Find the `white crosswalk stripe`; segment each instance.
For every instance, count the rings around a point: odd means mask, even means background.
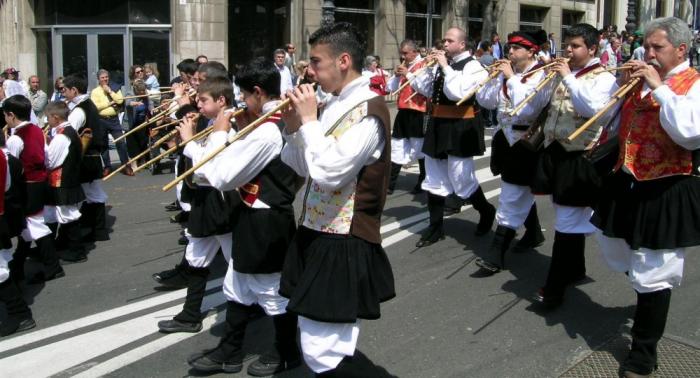
[[[40,377],[57,375],[61,376],[94,377],[105,375],[143,359],[148,356],[207,331],[224,320],[221,312],[211,311],[203,321],[203,330],[199,333],[183,333],[163,335],[153,340],[153,335],[157,333],[156,323],[160,320],[169,319],[180,311],[186,293],[184,289],[163,294],[141,301],[14,337],[0,342],[0,376],[25,376]],[[387,248],[415,235],[429,224],[427,209],[422,209],[420,213],[396,219],[381,226],[383,238],[382,247]],[[208,311],[225,303],[221,288],[223,278],[208,281],[207,290],[214,289],[213,293],[206,296],[202,308]],[[487,165],[475,172],[480,184],[486,184],[498,179],[492,175]],[[118,355],[109,354],[118,349],[146,338],[150,339]],[[485,192],[486,197],[490,199],[498,196],[501,192],[498,188]],[[418,174],[416,164],[403,168],[404,173]],[[490,146],[484,155],[474,160],[481,160],[490,156],[491,150]],[[130,313],[140,315],[129,318]],[[172,301],[173,305],[161,308]],[[487,136],[487,142],[492,138]]]

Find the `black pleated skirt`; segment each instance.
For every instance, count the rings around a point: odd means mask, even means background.
[[[12,238],[8,224],[5,219],[5,215],[0,215],[0,249],[12,249],[12,243],[11,238]]]
[[[20,235],[22,231],[26,228],[26,220],[25,213],[21,205],[14,204],[9,207],[7,201],[5,204],[5,214],[3,215],[4,221],[7,225],[10,238],[15,237]]]
[[[424,138],[424,132],[423,127],[425,114],[418,111],[407,109],[399,109],[395,118],[391,136],[398,139],[411,138]]]
[[[67,188],[57,188],[49,187],[49,194],[47,204],[53,206],[72,205],[76,205],[86,199],[82,186],[78,185],[78,186]]]
[[[446,159],[448,155],[464,158],[483,155],[485,151],[484,130],[481,121],[482,117],[479,113],[475,118],[467,119],[455,119],[431,118],[424,137],[423,153],[435,159]]]
[[[591,221],[597,227],[607,236],[625,239],[632,249],[646,248],[653,249],[674,249],[700,245],[700,176],[676,176],[660,179],[640,182],[635,180],[632,175],[619,171],[612,176],[608,177]]]
[[[25,207],[25,214],[29,216],[34,215],[42,211],[45,205],[48,204],[49,192],[49,187],[47,181],[41,182],[26,182],[26,191],[27,191]]]
[[[595,166],[588,159],[583,156],[583,151],[568,152],[557,142],[552,142],[539,156],[532,186],[533,194],[551,194],[554,203],[565,206],[582,207],[593,207],[600,196],[603,181]]]
[[[378,319],[380,315],[380,303],[395,297],[394,280],[392,269],[387,256],[381,245],[371,243],[353,236],[326,234],[300,226],[287,254],[280,287],[280,295],[289,298],[288,310],[295,313],[317,321],[341,323],[351,323],[359,319]]]
[[[189,233],[195,237],[204,237],[224,234],[232,232],[231,223],[231,219],[235,205],[241,200],[236,191],[222,192],[212,187],[199,187],[192,192],[191,209],[188,220],[187,228]]]
[[[103,174],[103,164],[101,156],[97,152],[88,151],[81,160],[80,177],[80,183],[88,183],[94,180],[101,179]]]
[[[287,212],[274,209],[254,209],[242,204],[236,211],[232,221],[233,233],[232,255],[234,268],[237,272],[250,274],[271,273],[281,272],[284,264],[286,254],[296,229],[296,223],[291,207]]]
[[[492,141],[491,148],[490,169],[494,175],[501,175],[502,180],[511,184],[524,186],[528,186],[532,183],[536,168],[539,152],[533,151],[523,147],[520,143],[516,143],[511,147],[502,130],[499,130],[494,136]]]

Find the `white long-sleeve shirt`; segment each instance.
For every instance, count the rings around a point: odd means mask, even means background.
[[[698,105],[700,102],[700,83],[696,81],[686,95],[678,95],[674,93],[666,83],[675,75],[689,68],[689,63],[687,60],[671,70],[664,79],[664,84],[651,92],[655,99],[660,105],[660,124],[674,142],[686,149],[693,150],[700,148],[700,108]],[[645,82],[641,95],[644,98],[651,90]]]
[[[306,123],[296,132],[291,134],[283,133],[287,143],[282,150],[282,160],[301,176],[310,178],[325,190],[335,190],[343,187],[355,179],[363,166],[371,164],[381,157],[385,141],[380,121],[373,116],[364,117],[352,126],[337,139],[333,136],[325,136],[326,131],[349,110],[362,101],[377,96],[369,88],[369,78],[359,77],[346,85],[338,95],[331,98],[325,106],[319,120]]]
[[[210,185],[222,191],[234,190],[246,184],[256,177],[271,162],[280,154],[283,144],[282,136],[276,123],[268,121],[262,124],[245,137],[234,142],[206,164],[195,172],[195,175],[205,178]],[[188,143],[183,152],[188,157],[196,164],[205,156],[226,143],[229,137],[236,134],[235,130],[230,133],[222,131],[212,132],[208,138],[205,147],[193,142]],[[278,105],[279,101],[272,101],[264,104],[262,111],[266,113]],[[253,208],[270,208],[258,199],[253,204]]]
[[[86,124],[86,114],[81,108],[77,108],[77,105],[86,100],[90,98],[88,94],[83,94],[78,96],[69,102],[68,106],[71,111],[68,117],[68,121],[72,127],[74,127],[77,132],[81,128]]]
[[[503,82],[505,78],[502,73],[494,79],[490,80],[476,96],[477,100],[482,107],[489,109],[498,109],[497,115],[499,127],[503,132],[510,145],[515,144],[524,134],[526,130],[513,130],[511,125],[532,125],[550,100],[551,92],[540,90],[515,116],[510,116],[510,112],[534,92],[538,84],[543,80],[546,74],[543,70],[528,76],[523,84],[522,80],[523,75],[532,69],[537,63],[533,61],[522,73],[517,72],[506,81],[506,89],[507,97],[503,90]]]
[[[62,165],[66,158],[69,152],[70,140],[67,136],[55,133],[56,127],[51,130],[52,135],[52,139],[50,143],[45,146],[45,154],[46,158],[45,163],[47,169],[52,170]],[[67,122],[63,122],[56,128],[62,127],[70,127],[71,125]]]
[[[10,154],[12,154],[15,158],[19,159],[22,152],[24,148],[24,143],[22,139],[16,134],[17,130],[31,123],[28,121],[24,121],[15,127],[11,129],[12,135],[8,138],[6,143],[6,147]]]
[[[401,83],[402,75],[394,75],[388,80],[386,90],[392,92],[396,91],[399,87]],[[414,66],[424,60],[419,54],[413,61],[408,63],[407,68],[410,72]]]
[[[444,80],[443,91],[448,99],[454,101],[458,101],[488,77],[488,73],[477,60],[474,59],[465,65],[461,71],[457,71],[448,66],[443,70],[444,76]],[[435,81],[438,67],[430,68],[428,73],[423,73],[417,76],[410,73],[406,75],[409,80],[415,77],[411,85],[418,92],[428,98],[432,98],[433,86],[433,82]],[[453,58],[453,62],[459,62],[470,57],[470,53],[466,51]]]

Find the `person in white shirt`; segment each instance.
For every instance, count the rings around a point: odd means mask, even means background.
[[[318,377],[354,376],[383,377],[389,373],[374,364],[356,348],[361,319],[376,319],[380,317],[380,303],[395,297],[393,273],[387,256],[381,245],[380,218],[385,200],[390,164],[390,118],[384,99],[370,90],[368,79],[360,76],[365,47],[364,38],[352,24],[343,22],[321,28],[312,34],[309,41],[311,47],[309,71],[324,91],[332,94],[318,119],[316,93],[312,85],[305,84],[286,94],[293,104],[283,114],[286,127],[284,133],[286,143],[282,150],[282,160],[307,181],[299,228],[287,253],[279,293],[289,299],[287,310],[298,315],[302,349],[305,362]]]
[[[454,193],[462,199],[469,199],[475,209],[479,212],[480,218],[474,233],[479,236],[489,232],[495,219],[496,209],[487,200],[475,174],[474,156],[484,155],[485,149],[483,119],[478,113],[476,100],[473,95],[458,107],[457,102],[471,92],[488,77],[488,73],[470,53],[467,46],[466,31],[453,26],[444,34],[444,50],[435,50],[428,56],[427,60],[435,60],[439,63],[427,73],[419,75],[407,74],[407,79],[412,80],[411,87],[432,101],[431,118],[426,129],[422,151],[425,156],[426,177],[422,184],[422,189],[428,192],[428,209],[430,216],[430,225],[422,234],[416,246],[423,247],[444,239],[443,218],[446,197]]]
[[[280,74],[280,93],[286,93],[286,91],[294,88],[291,72],[289,68],[285,64],[285,51],[282,49],[276,49],[273,55],[274,57],[274,64],[276,68]]]
[[[689,66],[688,55],[693,37],[685,21],[672,17],[650,20],[645,26],[644,36],[645,59],[628,61],[618,81],[621,86],[636,78],[642,80],[625,98],[620,115],[618,143],[620,149],[613,173],[605,181],[591,221],[597,229],[596,234],[604,260],[612,270],[624,275],[634,290],[637,298],[630,350],[620,369],[624,377],[651,377],[657,367],[657,344],[663,335],[669,311],[672,291],[682,284],[685,249],[700,245],[700,222],[696,221],[700,210],[700,183],[698,167],[700,160],[700,109],[697,105],[700,100],[700,74]]]

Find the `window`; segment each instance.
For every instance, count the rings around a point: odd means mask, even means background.
[[[334,3],[336,7],[334,15],[335,22],[348,22],[352,24],[358,29],[360,33],[364,35],[367,42],[367,54],[373,54],[374,50],[374,39],[375,13],[373,0],[363,0],[359,1],[353,0],[344,0],[336,1]]]
[[[565,32],[567,29],[574,25],[582,22],[584,18],[584,12],[581,12],[569,10],[562,10],[562,27],[560,37],[563,43]]]
[[[50,96],[54,92],[53,83],[53,68],[51,64],[52,60],[53,60],[51,30],[39,30],[35,32],[37,43],[37,71],[36,73],[40,79],[41,88]]]
[[[442,25],[441,4],[441,0],[414,0],[406,2],[406,28],[405,37],[412,39],[420,46],[432,46],[434,40],[442,38]],[[427,31],[427,24],[429,14],[431,19],[431,36],[426,35]],[[431,6],[431,12],[427,9]],[[429,36],[432,40],[428,40]]]
[[[475,40],[477,45],[481,41],[486,39],[490,39],[490,36],[481,36],[483,25],[483,21],[484,7],[482,3],[475,1],[469,1],[468,12],[468,17],[467,30],[469,38]]]
[[[288,28],[288,17],[286,1],[277,0],[238,0],[229,4],[229,67],[245,63],[254,58],[264,56],[271,60],[273,51],[278,48],[282,48],[288,41],[285,36],[285,32]]]
[[[130,0],[126,1],[98,0],[87,1],[83,0],[34,0],[34,6],[37,25],[96,24],[170,24],[170,0]]]
[[[132,33],[132,38],[133,54],[132,61],[136,64],[142,65],[146,63],[155,64],[159,73],[158,80],[161,86],[168,86],[171,78],[169,59],[170,50],[169,31],[135,30]]]
[[[521,5],[520,8],[520,23],[519,21],[521,31],[534,30],[545,29],[543,24],[548,12],[548,8],[537,7]]]

